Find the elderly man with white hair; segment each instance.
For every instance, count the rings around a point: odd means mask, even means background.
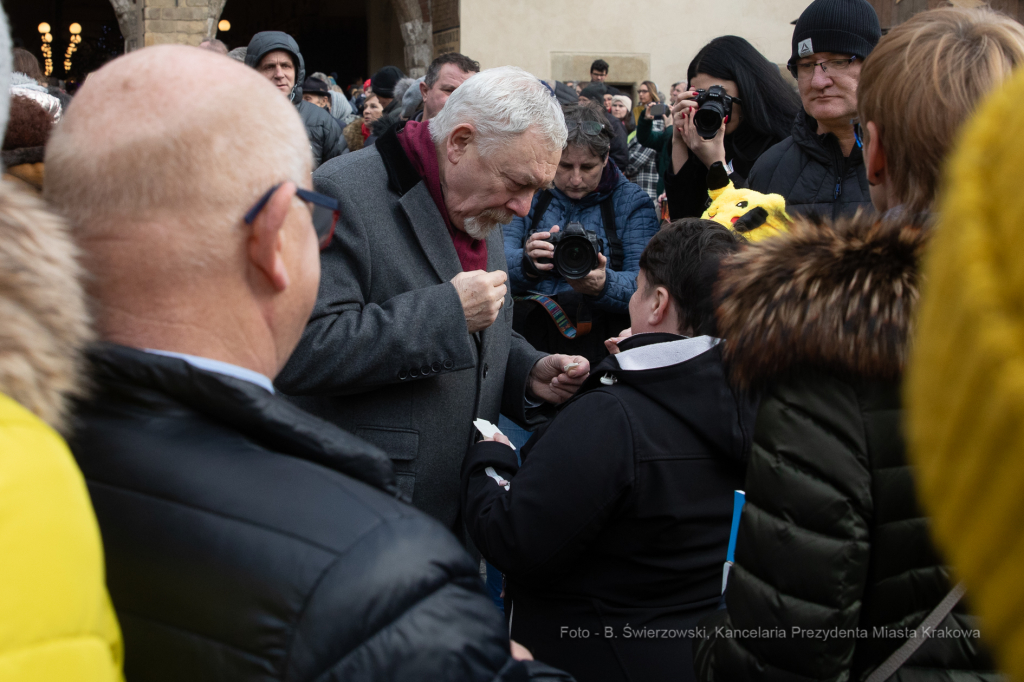
[[[109,589],[124,633],[127,680],[305,681],[310,680],[447,680],[566,679],[538,662],[513,660],[504,621],[483,592],[477,566],[454,537],[433,519],[403,503],[391,464],[383,452],[276,396],[271,382],[298,342],[315,301],[320,272],[318,251],[331,241],[337,203],[311,191],[311,161],[305,129],[293,105],[255,71],[209,52],[180,46],[161,46],[130,53],[91,75],[48,146],[46,192],[71,221],[88,269],[102,344],[90,353],[95,395],[80,405],[72,450],[86,478],[106,547]],[[248,105],[225,109],[220,95]],[[124,120],[145,120],[145,125],[124,127]]]
[[[551,184],[568,135],[559,104],[542,83],[521,69],[505,67],[485,71],[467,79],[450,97],[438,115],[428,122],[410,121],[380,137],[373,150],[329,161],[314,174],[315,189],[340,201],[341,217],[333,244],[321,255],[323,273],[317,304],[297,351],[278,379],[278,386],[306,409],[381,447],[393,459],[400,485],[416,505],[459,534],[459,482],[463,456],[476,437],[474,419],[496,422],[500,412],[525,425],[542,423],[550,411],[544,406],[569,399],[590,372],[584,357],[540,354],[511,329],[513,312],[500,226],[528,213],[534,193]]]

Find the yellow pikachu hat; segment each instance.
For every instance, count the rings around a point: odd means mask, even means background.
[[[751,242],[756,242],[775,235],[787,232],[791,220],[786,212],[784,198],[777,194],[764,194],[744,188],[737,189],[729,177],[724,165],[717,161],[709,170],[708,175],[709,195],[712,202],[701,218],[713,220],[740,233]]]
[[[1024,157],[1024,71],[1020,72],[990,98],[967,124],[947,168],[938,226],[925,258],[925,281],[905,387],[908,416],[909,453],[916,470],[915,479],[923,506],[930,516],[933,535],[966,586],[971,609],[980,617],[980,629],[1003,671],[1016,681],[1024,680],[1024,463],[1024,194],[1020,190],[1020,170]]]

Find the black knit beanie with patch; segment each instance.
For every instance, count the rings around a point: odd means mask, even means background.
[[[871,53],[881,36],[880,24],[874,8],[865,0],[814,0],[803,12],[796,23],[792,40],[791,64],[814,53],[828,52],[855,55],[860,58],[865,58]]]
[[[380,97],[389,98],[393,98],[396,84],[404,77],[404,73],[397,67],[393,66],[385,66],[371,77],[371,90]]]

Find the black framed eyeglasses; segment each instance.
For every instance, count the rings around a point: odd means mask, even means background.
[[[590,136],[596,136],[601,134],[607,126],[603,123],[595,121],[584,121],[568,120],[566,123],[567,132],[571,132],[579,128],[583,134]]]
[[[312,221],[317,235],[320,251],[326,249],[331,243],[340,214],[340,206],[337,200],[322,194],[297,187],[296,196],[311,205]],[[253,223],[258,215],[263,209],[273,194],[282,185],[278,184],[268,190],[250,210],[244,215],[244,222],[249,225]]]
[[[855,55],[848,58],[827,60],[809,63],[789,63],[788,66],[791,73],[798,81],[807,81],[811,79],[817,67],[821,67],[822,72],[827,75],[830,71],[834,74],[845,72],[857,58]]]

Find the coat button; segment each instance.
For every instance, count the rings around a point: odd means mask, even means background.
[[[422,376],[427,376],[431,373],[431,369],[430,366],[424,365],[425,366],[421,367],[420,372]]]
[[[487,378],[489,371],[489,365],[485,363],[483,370],[483,378]]]
[[[440,372],[442,368],[442,364],[440,362],[436,361],[431,364],[431,370],[435,373]]]
[[[408,378],[408,374],[407,370],[403,369],[398,372],[398,376],[399,380],[405,380]]]
[[[419,376],[419,372],[416,368],[412,368],[409,372],[409,377],[412,378],[416,378]]]
[[[449,370],[453,368],[454,367],[454,363],[451,359],[446,359],[443,363],[444,368]]]

